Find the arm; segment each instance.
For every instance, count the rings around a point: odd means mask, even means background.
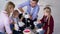
[[[49,33],[53,33],[54,27],[54,21],[52,15],[50,18],[49,28],[48,26],[47,34]],[[50,32],[50,30],[51,30],[51,31]]]
[[[9,20],[8,17],[5,16],[4,21],[3,19],[4,23],[4,26],[7,34],[12,34],[12,32],[10,28]]]
[[[23,14],[24,12],[23,8],[19,8],[19,9]]]
[[[47,30],[47,34],[49,34],[50,28],[48,26]]]
[[[24,7],[28,5],[29,5],[29,1],[28,1],[26,2],[25,2],[19,5],[18,8],[22,13],[24,12],[23,7]]]
[[[53,31],[51,32],[54,32],[54,21],[53,16],[51,21],[52,23],[52,27]]]
[[[40,21],[41,21],[42,24],[44,21],[44,15]]]
[[[51,17],[50,25],[49,25],[51,29],[51,32],[54,32],[54,20],[52,16]]]

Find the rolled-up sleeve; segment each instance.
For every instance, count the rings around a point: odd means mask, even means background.
[[[4,21],[3,19],[4,23],[5,29],[8,34],[12,33],[11,28],[10,30],[9,18],[8,17],[4,15]]]
[[[18,4],[18,8],[23,8],[21,7],[28,6],[30,2],[31,1],[27,1],[23,3],[19,5]]]

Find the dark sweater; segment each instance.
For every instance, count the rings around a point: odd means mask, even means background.
[[[43,23],[45,22],[45,26],[44,24],[43,28],[46,32],[44,33],[46,34],[47,30],[48,26],[51,34],[52,33],[54,28],[54,21],[52,16],[50,16],[49,26],[48,23],[48,18],[46,22],[46,18],[48,17],[44,16],[43,17],[41,20],[42,24]]]

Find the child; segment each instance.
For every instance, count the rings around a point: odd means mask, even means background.
[[[49,7],[45,7],[44,10],[44,14],[43,18],[38,22],[42,23],[46,23],[43,25],[43,30],[45,30],[44,34],[52,34],[53,32],[54,26],[54,22],[53,18],[51,14],[51,8]]]
[[[13,23],[11,25],[11,29],[13,30],[13,34],[17,34],[19,32],[15,30],[17,29],[15,27],[17,26],[15,24],[19,25],[17,24],[19,19],[19,17],[18,19],[19,14],[18,10],[14,10],[13,14],[12,14],[11,18],[13,21]]]
[[[23,34],[23,30],[24,30],[26,26],[24,22],[23,21],[23,15],[21,14],[19,14],[19,23],[18,21],[20,33]]]

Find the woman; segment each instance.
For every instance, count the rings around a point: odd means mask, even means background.
[[[0,16],[0,34],[5,34],[5,29],[7,34],[12,34],[12,32],[10,28],[10,25],[11,21],[9,17],[11,12],[13,12],[13,11],[15,7],[14,3],[12,2],[8,2],[4,11],[1,11]]]

